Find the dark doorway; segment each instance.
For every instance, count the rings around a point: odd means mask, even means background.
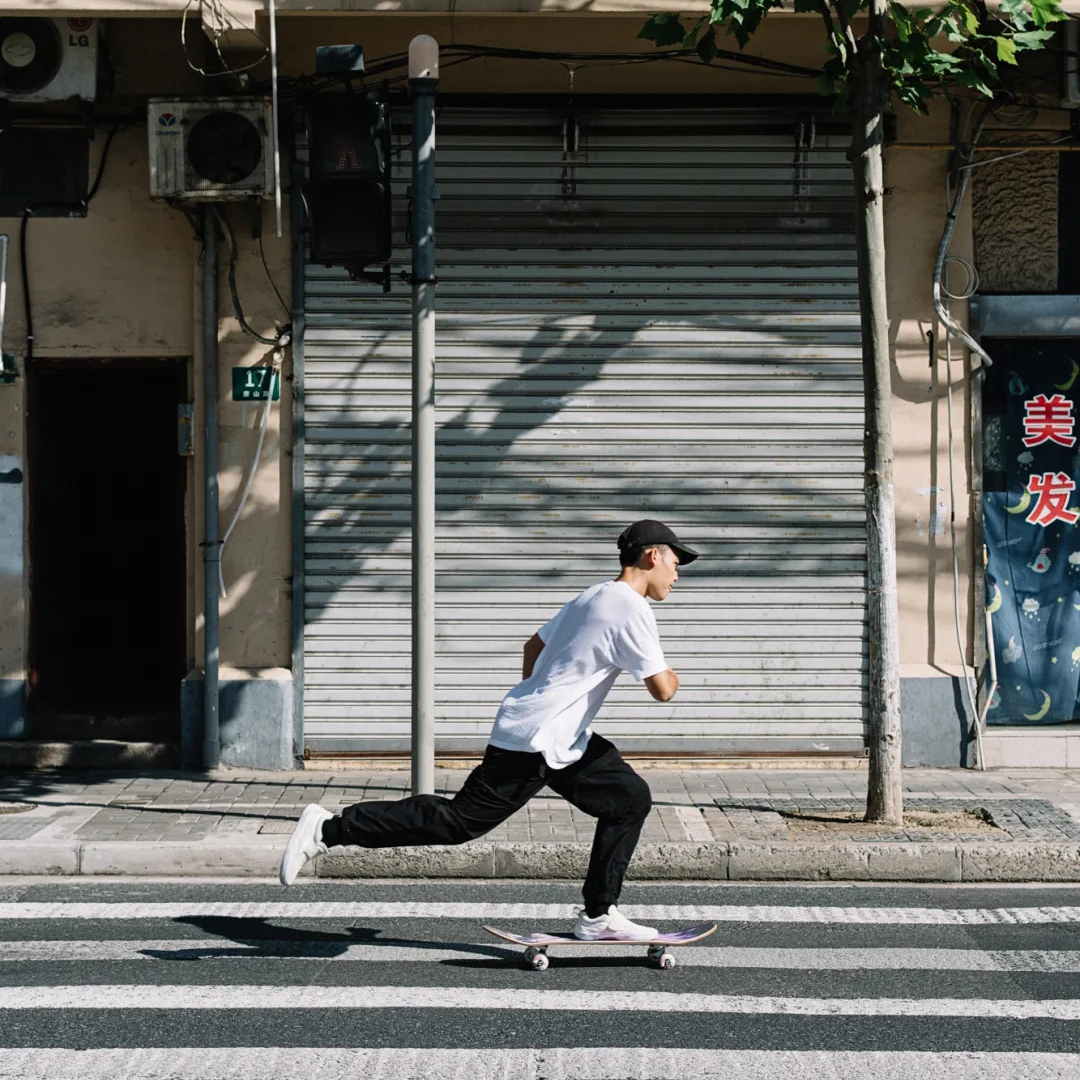
[[[167,742],[178,740],[180,683],[185,671],[185,461],[177,448],[177,405],[187,400],[186,368],[182,361],[69,362],[34,360],[29,373],[28,404],[31,575],[29,737],[37,739],[110,739]]]

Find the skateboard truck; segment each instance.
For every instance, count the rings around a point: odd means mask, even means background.
[[[648,960],[655,962],[661,970],[670,971],[675,965],[675,956],[663,945],[650,944],[647,951]],[[524,954],[525,963],[534,971],[542,971],[547,969],[550,965],[546,947],[529,947]]]

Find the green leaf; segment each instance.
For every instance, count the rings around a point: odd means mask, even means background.
[[[1030,7],[1031,17],[1037,27],[1043,27],[1052,23],[1063,20],[1067,17],[1057,0],[1030,0]]]
[[[979,29],[979,22],[978,17],[974,11],[965,3],[956,3],[953,7],[960,19],[963,29],[969,34],[974,35],[978,33]]]
[[[711,27],[701,38],[696,45],[696,51],[704,63],[709,64],[716,56],[718,50],[715,40],[715,32]]]
[[[1016,46],[1017,50],[1037,49],[1041,47],[1043,43],[1054,37],[1054,31],[1046,30],[1033,30],[1022,32],[1016,32],[1012,35],[1012,39]]]
[[[892,3],[889,9],[889,13],[896,31],[897,35],[901,41],[907,41],[911,33],[911,17],[905,8],[900,3]]]
[[[927,102],[932,95],[926,87],[918,83],[903,83],[895,91],[898,99],[916,111],[924,115],[928,113]]]
[[[1015,30],[1025,30],[1034,25],[1031,17],[1027,0],[1000,0],[999,18],[1006,23],[1010,23]]]
[[[681,23],[679,13],[663,12],[651,16],[646,22],[637,36],[639,38],[652,41],[659,47],[671,46],[681,44],[685,33]]]
[[[930,19],[924,26],[924,32],[928,38],[936,37],[945,32],[947,26],[954,25],[951,19],[943,14]]]
[[[995,39],[997,59],[1005,63],[1013,65],[1017,65],[1016,54],[1016,46],[1012,38],[1004,36]]]
[[[970,67],[965,66],[957,70],[953,77],[958,84],[975,90],[988,97],[993,97],[993,92],[984,81],[980,73]]]

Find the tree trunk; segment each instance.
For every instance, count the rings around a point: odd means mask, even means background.
[[[891,390],[884,243],[882,142],[887,86],[879,52],[885,25],[886,0],[871,0],[870,29],[860,40],[852,64],[852,143],[850,153],[855,188],[857,253],[865,397],[865,499],[867,516],[869,636],[869,775],[866,820],[901,824],[903,808],[899,703],[899,675],[894,494],[890,407]]]

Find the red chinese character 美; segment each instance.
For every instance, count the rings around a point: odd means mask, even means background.
[[[1066,447],[1071,447],[1077,442],[1076,437],[1072,435],[1075,419],[1072,415],[1073,402],[1058,393],[1049,399],[1042,393],[1024,403],[1025,411],[1024,424],[1025,436],[1022,443],[1029,448],[1050,441]]]
[[[1066,473],[1046,473],[1041,475],[1033,474],[1029,477],[1028,491],[1038,497],[1035,506],[1025,521],[1045,527],[1058,519],[1072,525],[1080,518],[1080,512],[1068,509],[1069,496],[1076,486]]]

